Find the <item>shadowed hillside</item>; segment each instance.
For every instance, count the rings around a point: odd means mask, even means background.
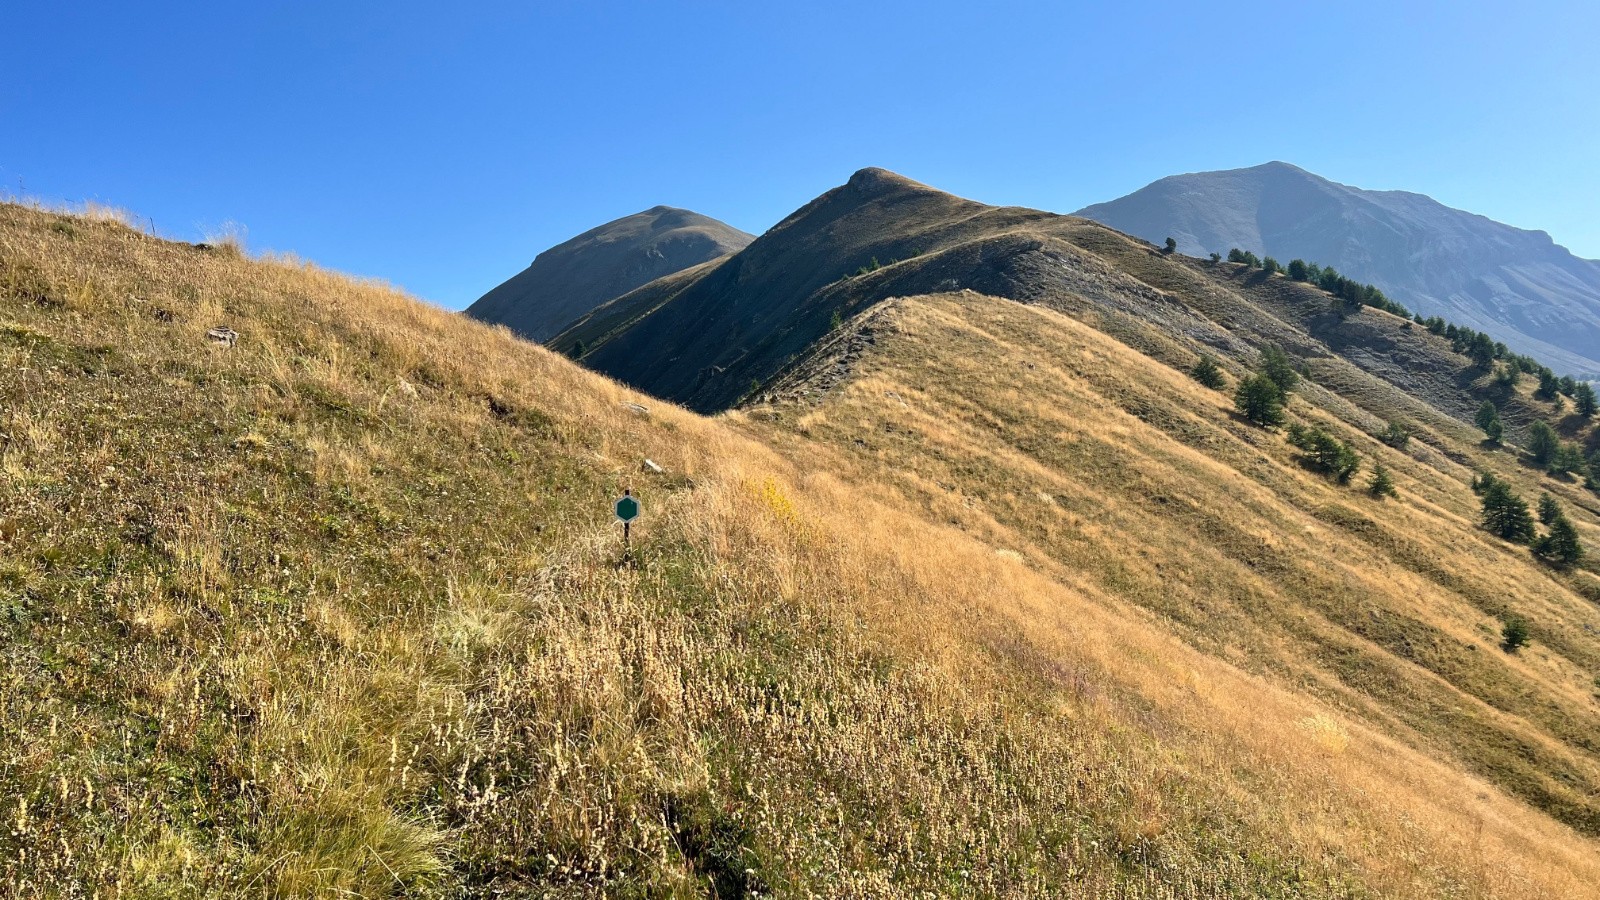
[[[1520,352],[1534,355],[1559,371],[1600,377],[1600,262],[1577,258],[1543,232],[1523,230],[1445,206],[1423,195],[1400,191],[1369,191],[1337,184],[1288,164],[1276,162],[1244,169],[1170,176],[1117,200],[1090,206],[1076,213],[1153,242],[1175,237],[1180,252],[1201,256],[1238,247],[1285,261],[1295,258],[1330,266],[1359,281],[1372,283],[1414,311],[1485,330]]]
[[[468,315],[491,324],[502,324],[525,338],[544,341],[595,307],[655,279],[737,251],[747,245],[753,237],[718,221],[688,210],[659,206],[597,227],[539,254],[530,266],[484,295],[466,310]]]
[[[854,348],[847,391],[903,409],[860,425],[847,404],[804,436],[780,422],[733,427],[646,398],[503,332],[311,266],[158,240],[122,225],[8,205],[0,210],[0,725],[0,882],[8,896],[640,896],[1595,897],[1597,845],[1527,803],[1527,760],[1501,770],[1481,763],[1528,750],[1555,813],[1583,825],[1593,770],[1582,678],[1593,616],[1555,575],[1508,590],[1536,622],[1531,648],[1501,660],[1481,632],[1489,613],[1386,557],[1313,572],[1320,546],[1357,547],[1360,507],[1286,465],[1277,439],[1229,421],[1214,399],[1123,344],[1054,312],[970,296],[880,307],[906,338],[842,325]],[[1214,515],[1256,516],[1187,563],[1119,548],[1133,517],[1162,542],[1188,533]],[[1428,524],[1465,515],[1438,463],[1396,461],[1406,515]],[[1455,524],[1444,538],[1418,528],[1416,553],[1475,561],[1471,577],[1514,555]],[[1339,621],[1344,601],[1275,593],[1290,570],[1354,591],[1371,632]],[[608,501],[627,486],[644,501],[632,558],[622,556]],[[935,340],[913,377],[886,398],[862,366],[905,366],[919,334]],[[1018,471],[1063,519],[1024,518],[1008,498]],[[1153,567],[1215,571],[1155,602]],[[1378,577],[1399,572],[1417,604],[1379,593]],[[1420,709],[1382,695],[1389,684],[1431,692]],[[1167,436],[1185,426],[1216,456]],[[1423,665],[1472,653],[1457,673]],[[1512,744],[1469,737],[1456,717]],[[221,324],[238,332],[234,344],[207,338]],[[1415,663],[1389,647],[1413,639]],[[1041,342],[1017,354],[1018,329]],[[1203,625],[1209,608],[1234,627]]]

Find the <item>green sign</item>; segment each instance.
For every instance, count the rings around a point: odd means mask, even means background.
[[[637,499],[628,494],[616,500],[614,509],[617,520],[628,524],[640,515],[641,507]]]

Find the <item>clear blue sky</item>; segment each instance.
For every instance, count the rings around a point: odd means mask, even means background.
[[[599,223],[661,203],[692,208],[757,234],[861,166],[878,165],[974,199],[1063,211],[1122,195],[1164,175],[1285,160],[1349,185],[1414,190],[1521,227],[1542,229],[1584,257],[1600,256],[1600,4],[1573,0],[1517,10],[1492,2],[1195,3],[866,3],[635,2],[300,4],[65,3],[19,0],[0,11],[0,188],[51,200],[99,200],[148,216],[165,235],[193,240],[231,220],[247,228],[250,249],[290,251],[336,269],[383,278],[448,307],[460,307],[527,264],[538,251]]]

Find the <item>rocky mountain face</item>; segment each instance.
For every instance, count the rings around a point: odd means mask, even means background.
[[[469,316],[493,324],[504,324],[513,331],[534,341],[544,341],[595,307],[650,281],[743,249],[754,237],[721,222],[688,210],[659,206],[596,227],[539,254],[530,266],[484,295],[465,310]]]
[[[1531,354],[1553,368],[1577,375],[1600,375],[1600,262],[1578,258],[1542,232],[1523,230],[1441,204],[1424,195],[1399,191],[1370,191],[1335,183],[1286,163],[1274,162],[1245,169],[1178,175],[1162,179],[1120,199],[1091,206],[1075,213],[1156,243],[1173,236],[1181,253],[1202,256],[1236,247],[1281,260],[1297,258],[1334,267],[1350,277],[1377,285],[1393,298],[1425,316],[1437,316],[1487,332],[1519,352]]]

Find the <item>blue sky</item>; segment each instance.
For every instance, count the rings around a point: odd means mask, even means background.
[[[192,240],[238,222],[252,250],[290,251],[333,268],[386,279],[446,307],[460,307],[527,264],[538,251],[599,223],[660,203],[688,207],[757,233],[862,166],[882,166],[973,199],[1065,211],[1125,194],[1163,175],[1286,160],[1335,180],[1368,188],[1413,190],[1521,227],[1543,229],[1582,256],[1600,257],[1600,3],[1538,3],[1521,10],[1487,2],[1199,3],[886,3],[612,2],[309,4],[53,3],[19,0],[0,11],[0,189],[56,201],[105,201],[149,218],[163,235]]]

